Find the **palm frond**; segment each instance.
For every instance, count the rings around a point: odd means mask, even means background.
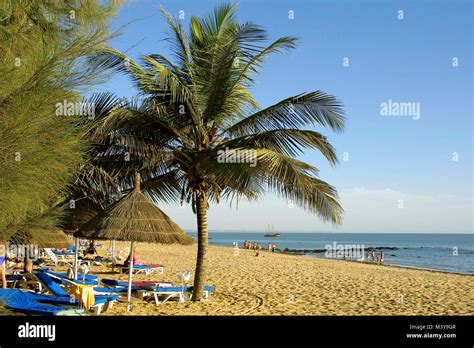
[[[344,115],[342,105],[338,99],[321,91],[300,94],[296,96],[285,99],[273,105],[244,118],[228,127],[224,133],[233,136],[243,135],[275,129],[288,128],[300,128],[309,125],[318,125],[329,128],[337,132],[344,130]]]
[[[257,148],[267,149],[281,153],[287,156],[295,157],[304,153],[303,149],[315,149],[320,151],[326,158],[330,164],[334,165],[338,163],[336,152],[325,136],[317,132],[308,130],[292,129],[287,128],[285,129],[275,129],[254,134],[240,137],[220,143],[215,149],[235,148],[250,149],[259,149]]]

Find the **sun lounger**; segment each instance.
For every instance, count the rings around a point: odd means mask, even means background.
[[[6,276],[7,286],[13,288],[15,288],[18,283],[22,281],[24,281],[24,277],[22,275],[18,274],[16,275],[8,275]]]
[[[36,278],[40,281],[45,289],[49,292],[56,296],[62,298],[68,298],[71,305],[77,305],[78,303],[77,299],[71,297],[69,293],[65,289],[61,287],[59,283],[54,280],[56,279],[62,282],[67,282],[74,283],[74,281],[69,280],[54,276],[46,271],[39,271],[35,273]],[[111,309],[113,305],[118,298],[117,296],[113,296],[107,295],[102,296],[98,295],[100,296],[95,296],[95,303],[91,308],[96,314],[100,314],[104,310]]]
[[[169,286],[173,286],[173,284],[168,282],[150,281],[135,281],[133,282],[132,283],[132,287],[135,288],[144,288],[148,287],[149,288],[162,287]],[[101,282],[109,286],[122,287],[128,287],[128,283],[124,282],[122,282],[112,279],[102,279]]]
[[[133,271],[135,274],[142,273],[142,272],[148,275],[153,273],[156,272],[163,274],[164,272],[164,266],[160,265],[151,264],[147,265],[134,265],[133,267]],[[112,267],[119,269],[120,273],[127,273],[129,269],[128,265],[121,264],[117,264]]]
[[[94,293],[96,295],[109,295],[114,296],[112,295],[119,296],[126,296],[128,291],[128,288],[122,287],[93,287]],[[132,288],[132,291],[135,291],[137,289]]]
[[[101,282],[107,286],[105,287],[93,287],[95,294],[102,295],[108,294],[111,295],[126,295],[128,290],[128,283],[119,281],[112,279],[102,279]],[[136,281],[132,283],[132,292],[139,295],[138,298],[143,298],[141,295],[141,291],[148,290],[152,290],[157,287],[173,286],[173,284],[165,282],[145,281]]]
[[[165,287],[158,287],[151,289],[143,289],[137,290],[138,298],[144,299],[153,297],[157,305],[162,304],[171,299],[177,297],[179,302],[184,302],[187,296],[189,300],[192,296],[193,286],[169,286]],[[204,286],[204,298],[207,299],[211,296],[211,292],[216,289],[212,286]],[[160,296],[163,297],[160,301]]]
[[[28,290],[32,290],[33,288],[36,292],[36,290],[40,292],[42,291],[42,286],[40,282],[38,282],[36,278],[30,273],[22,273],[11,275],[7,275],[6,277],[7,283],[7,287],[12,288],[28,288]]]
[[[74,252],[68,251],[61,251],[51,250],[55,255],[72,256],[76,255],[75,254]]]
[[[85,315],[84,309],[80,308],[74,308],[45,304],[38,301],[39,297],[43,298],[47,295],[41,295],[30,292],[17,289],[0,289],[0,302],[4,304],[7,309],[27,314],[54,316],[69,315]]]
[[[44,250],[46,254],[52,263],[56,266],[60,264],[65,264],[71,267],[74,261],[73,259],[68,259],[64,256],[66,255],[57,255],[49,248],[44,248]]]
[[[99,280],[98,276],[87,274],[86,274],[84,279],[84,275],[80,273],[77,274],[78,282],[89,285],[97,285],[99,284]],[[53,276],[63,279],[66,279],[73,280],[68,278],[66,273],[58,273],[47,269],[42,270]]]

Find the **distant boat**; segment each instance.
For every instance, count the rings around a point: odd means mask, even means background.
[[[265,232],[264,237],[278,237],[282,234],[278,233],[266,233]]]
[[[270,232],[270,230],[268,227],[266,234],[265,232],[264,237],[278,237],[282,234],[274,232],[273,224]]]

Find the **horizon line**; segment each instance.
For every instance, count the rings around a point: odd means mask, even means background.
[[[446,234],[452,235],[457,234],[474,235],[474,232],[351,232],[345,231],[347,232],[331,231],[290,231],[286,232],[278,232],[281,234],[308,233],[306,234]],[[256,230],[249,230],[245,231],[239,230],[208,230],[208,233],[260,233],[264,234],[264,231]],[[197,230],[183,229],[186,232],[197,233]]]

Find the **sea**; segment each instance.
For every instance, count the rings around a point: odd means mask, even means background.
[[[269,243],[274,243],[277,249],[282,251],[286,248],[292,250],[306,250],[301,257],[308,257],[323,258],[328,257],[326,250],[334,249],[341,245],[342,247],[355,245],[366,250],[372,248],[376,248],[376,253],[380,254],[380,250],[384,250],[384,263],[389,265],[435,270],[455,273],[474,274],[474,234],[415,234],[401,233],[397,234],[391,233],[304,233],[283,233],[278,237],[264,237],[264,233],[236,232],[211,232],[209,234],[209,244],[222,246],[233,247],[235,241],[240,249],[244,241],[261,243],[262,249],[266,249]],[[334,258],[335,254],[329,255]]]

